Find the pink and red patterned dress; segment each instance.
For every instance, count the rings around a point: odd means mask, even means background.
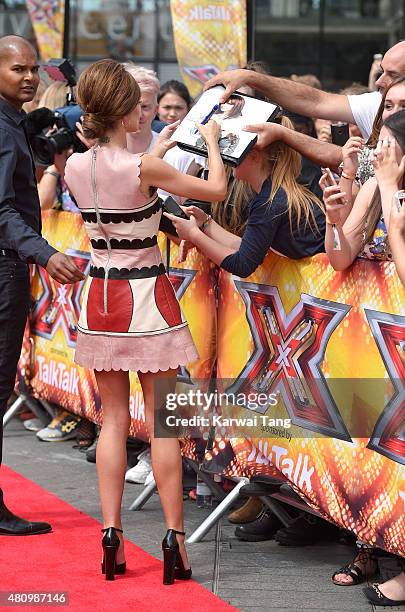
[[[79,206],[92,247],[90,277],[83,299],[78,328],[75,362],[87,368],[106,371],[115,370],[150,372],[165,371],[196,360],[198,355],[187,324],[163,264],[157,241],[157,235],[162,212],[161,203],[156,194],[149,198],[145,197],[140,190],[140,172],[141,156],[129,153],[126,149],[95,146],[85,153],[72,155],[66,164],[65,179]]]

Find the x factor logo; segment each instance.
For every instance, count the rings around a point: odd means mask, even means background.
[[[394,389],[394,393],[385,406],[374,428],[368,447],[400,463],[405,465],[405,316],[391,314],[365,309],[365,313],[375,340]]]
[[[178,302],[186,291],[196,274],[196,270],[191,270],[179,268],[174,268],[170,267],[168,271],[168,276],[174,288]],[[180,366],[177,380],[181,382],[192,384],[190,373],[185,366]]]
[[[68,346],[75,347],[77,334],[76,327],[80,312],[80,302],[85,280],[74,284],[63,285],[51,278],[43,268],[38,266],[37,268],[42,289],[41,295],[37,301],[31,316],[31,333],[48,339],[52,339],[57,329],[62,326]],[[69,249],[65,253],[73,258],[75,263],[86,277],[90,266],[90,253]]]
[[[210,64],[209,65],[197,66],[184,66],[183,69],[186,74],[192,78],[202,83],[206,82],[221,71],[217,66]],[[230,65],[232,66],[228,66],[226,70],[231,70],[239,67],[235,65]]]
[[[227,393],[242,394],[246,396],[252,393],[280,394],[293,424],[312,431],[343,440],[352,441],[322,373],[321,366],[330,336],[350,310],[350,306],[302,294],[300,301],[287,316],[276,287],[245,282],[234,280],[235,284],[245,303],[247,316],[254,343],[254,351],[235,382],[227,389]],[[266,412],[270,404],[261,406],[257,411]]]
[[[183,69],[187,75],[196,80],[202,83],[204,83],[214,76],[220,72],[216,66],[212,65],[205,65],[203,66],[198,66],[192,67],[184,66]]]

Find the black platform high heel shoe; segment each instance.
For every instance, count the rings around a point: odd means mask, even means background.
[[[192,574],[191,568],[187,569],[184,568],[184,564],[180,553],[179,546],[177,541],[176,534],[185,535],[185,533],[173,529],[169,529],[162,543],[162,547],[164,560],[163,585],[169,585],[174,583],[175,578],[181,580],[187,580],[191,578]]]
[[[102,573],[106,575],[106,580],[114,580],[115,574],[124,574],[126,571],[126,562],[119,564],[116,563],[116,556],[120,543],[120,541],[116,533],[117,532],[124,533],[121,529],[113,527],[109,527],[101,530],[104,534],[102,541],[102,545],[104,553],[102,564]]]

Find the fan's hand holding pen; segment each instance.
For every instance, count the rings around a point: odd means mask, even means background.
[[[205,124],[196,124],[196,128],[198,128],[199,132],[206,142],[207,146],[213,144],[213,143],[217,144],[220,136],[221,131],[221,127],[218,123],[211,119]]]

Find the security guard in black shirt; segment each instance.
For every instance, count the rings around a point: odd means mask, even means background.
[[[26,137],[22,105],[34,98],[39,82],[39,68],[36,52],[28,41],[18,36],[0,37],[0,465],[2,460],[3,419],[8,400],[14,388],[16,372],[29,306],[30,294],[29,261],[43,266],[54,279],[61,283],[73,283],[83,279],[83,275],[71,258],[55,250],[41,235],[41,213],[35,177],[35,168],[30,147]],[[27,521],[13,514],[5,505],[0,487],[0,535],[24,535],[46,533],[52,529],[48,523]]]

